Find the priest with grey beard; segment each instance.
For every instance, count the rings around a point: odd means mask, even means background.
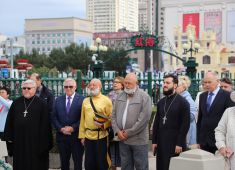
[[[115,102],[113,111],[112,116],[112,125],[114,132],[118,137],[120,141],[119,147],[120,145],[121,166],[122,170],[133,170],[135,169],[148,170],[148,141],[149,137],[148,130],[148,124],[151,114],[151,100],[149,95],[138,87],[138,82],[137,77],[134,73],[130,73],[125,77],[124,84],[124,90],[117,98]]]

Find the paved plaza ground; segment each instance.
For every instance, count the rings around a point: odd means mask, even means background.
[[[151,151],[149,151],[149,157],[148,155],[149,159],[149,170],[156,170],[156,157],[153,156]],[[59,169],[48,169],[51,170],[61,170]],[[121,168],[117,168],[117,170],[121,170]]]

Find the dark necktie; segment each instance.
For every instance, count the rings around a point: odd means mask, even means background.
[[[206,106],[207,106],[207,112],[209,112],[212,100],[212,98],[214,94],[211,92],[208,94]]]
[[[66,111],[68,114],[71,106],[71,96],[68,96],[67,99],[68,100],[67,103],[66,107]]]

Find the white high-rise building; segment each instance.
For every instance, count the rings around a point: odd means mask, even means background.
[[[138,0],[87,0],[86,3],[87,15],[87,19],[92,20],[94,25],[94,31],[97,32],[117,32],[120,28],[125,28],[130,31],[138,31]]]
[[[138,0],[139,2],[139,30],[142,31],[150,31],[154,33],[155,35],[156,31],[156,16],[157,18],[156,11],[156,5],[157,1],[155,0]]]

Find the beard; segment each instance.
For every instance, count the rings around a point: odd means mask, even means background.
[[[91,90],[90,88],[89,92],[89,96],[96,96],[100,93],[100,89],[98,88]]]
[[[124,88],[125,93],[127,93],[129,95],[133,95],[135,93],[136,89],[137,88],[131,89]]]
[[[170,88],[169,90],[165,91],[163,91],[163,93],[165,96],[169,96],[169,95],[173,94],[174,90],[174,88]]]

